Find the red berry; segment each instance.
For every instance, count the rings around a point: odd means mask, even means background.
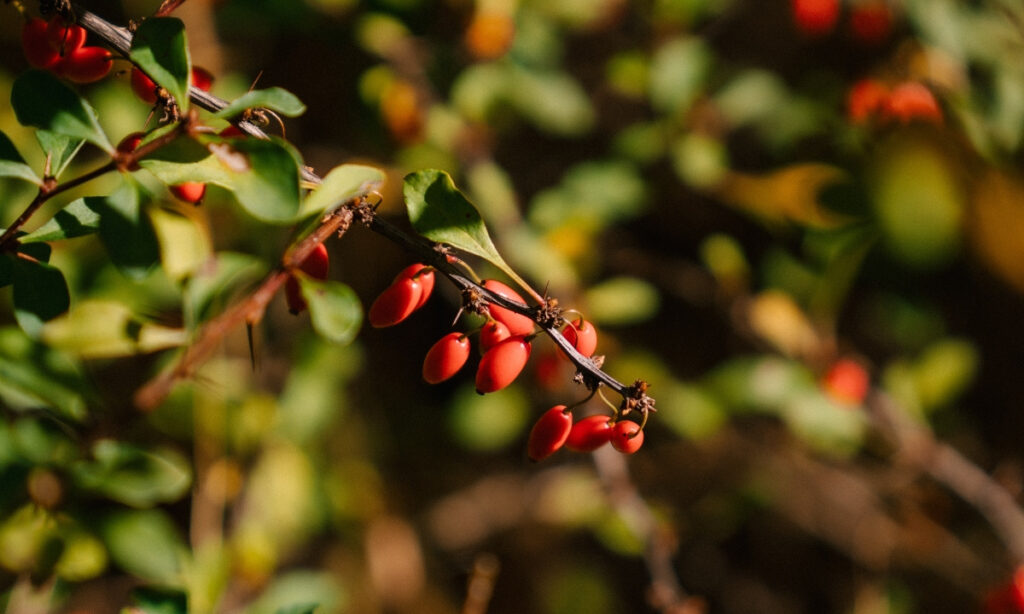
[[[557,405],[544,413],[533,426],[528,439],[527,452],[530,459],[534,461],[539,461],[551,455],[563,446],[570,434],[572,426],[572,413],[566,410],[566,405]]]
[[[852,7],[850,15],[850,28],[853,35],[857,40],[865,44],[877,44],[885,40],[891,32],[893,20],[892,11],[885,0],[868,0]]]
[[[532,333],[535,324],[531,318],[495,304],[488,305],[490,315],[495,319],[505,324],[512,335],[526,335]],[[503,297],[525,304],[521,296],[505,284],[496,280],[484,280],[483,287]]]
[[[468,359],[470,352],[470,345],[468,337],[464,333],[453,332],[444,336],[430,348],[425,358],[422,371],[423,377],[426,382],[433,384],[439,383],[452,377],[464,366]]]
[[[85,44],[87,33],[85,29],[75,24],[67,24],[62,17],[58,15],[51,18],[47,26],[46,36],[49,44],[54,49],[63,57],[65,57],[78,50]]]
[[[513,336],[499,343],[486,352],[481,359],[477,370],[475,384],[477,392],[481,394],[497,391],[511,384],[521,372],[528,361],[531,351],[531,344],[522,336]]]
[[[588,358],[592,356],[597,346],[597,332],[593,324],[581,317],[574,322],[568,324],[562,329],[562,334],[579,353]]]
[[[431,295],[434,285],[435,278],[433,269],[421,263],[415,263],[408,266],[404,269],[395,277],[395,281],[405,278],[414,278],[420,283],[422,290],[420,300],[414,309],[418,309],[424,305]]]
[[[479,346],[482,352],[486,352],[497,344],[511,336],[510,332],[506,326],[496,320],[490,320],[484,324],[480,331],[479,340]]]
[[[101,80],[109,73],[113,65],[113,60],[111,52],[105,48],[94,46],[86,46],[73,51],[61,60],[58,64],[53,67],[54,72],[60,76],[76,83],[90,83]]]
[[[619,420],[611,429],[611,433],[610,440],[613,447],[617,450],[625,454],[631,454],[637,451],[643,445],[644,435],[638,423],[628,420]]]
[[[422,294],[422,286],[416,278],[402,278],[395,282],[379,295],[372,305],[368,313],[368,318],[372,326],[378,328],[390,326],[400,323],[416,310]]]
[[[314,279],[323,280],[328,277],[329,269],[329,256],[326,246],[322,243],[318,243],[306,258],[299,266],[302,271]]]
[[[302,295],[300,283],[297,278],[293,276],[289,276],[285,285],[285,293],[286,301],[289,312],[293,315],[298,315],[307,309],[307,303]]]
[[[206,184],[201,182],[186,182],[184,183],[170,186],[170,189],[174,196],[183,201],[193,204],[199,204],[204,196],[206,189]]]
[[[859,363],[851,359],[843,358],[834,363],[822,378],[822,386],[824,390],[831,398],[840,403],[850,405],[860,405],[866,396],[870,386],[870,379],[864,367]]]
[[[889,96],[889,90],[887,86],[874,79],[867,78],[859,81],[852,86],[847,97],[847,111],[850,121],[857,124],[866,122],[872,115],[880,111],[886,103]]]
[[[116,151],[125,154],[135,151],[145,136],[145,133],[141,132],[133,132],[124,137],[118,144],[116,147]],[[132,171],[139,170],[140,167],[137,162],[131,165],[127,170]]]
[[[792,12],[797,27],[805,34],[811,36],[820,36],[826,34],[832,30],[838,19],[840,11],[839,0],[792,0]]]
[[[191,85],[202,91],[209,92],[212,86],[214,76],[204,68],[193,66],[191,72]]]
[[[218,133],[218,137],[219,136],[227,138],[238,137],[242,137],[246,134],[235,125],[230,125]]]
[[[157,100],[157,87],[156,83],[137,67],[133,67],[131,74],[131,86],[133,91],[139,99],[148,104],[155,104]]]
[[[22,45],[25,56],[30,65],[37,68],[49,68],[56,64],[60,59],[59,49],[50,44],[47,34],[48,28],[47,22],[39,18],[32,18],[25,22],[22,29]]]
[[[612,433],[612,425],[608,416],[600,415],[585,417],[573,425],[565,444],[570,450],[581,452],[589,452],[597,449],[610,441]]]
[[[904,123],[908,123],[916,119],[938,123],[942,123],[943,115],[938,103],[931,91],[923,84],[916,82],[907,82],[893,88],[882,109],[883,115],[889,119],[894,119]]]

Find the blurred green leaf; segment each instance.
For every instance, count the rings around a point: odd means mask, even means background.
[[[13,264],[13,282],[14,288],[13,297],[15,316],[20,327],[31,337],[37,337],[41,332],[44,324],[67,311],[70,304],[70,297],[67,284],[61,271],[51,265],[15,257]]]
[[[82,531],[75,531],[64,537],[64,549],[55,566],[55,572],[60,579],[71,582],[81,582],[95,578],[104,572],[108,563],[108,558],[106,550],[103,544],[98,538]]]
[[[135,507],[144,508],[159,503],[176,501],[187,493],[192,483],[191,470],[188,460],[178,453],[164,449],[149,451],[121,442],[110,439],[101,439],[94,444],[92,450],[93,460],[79,462],[72,470],[78,487],[99,493],[113,500]]]
[[[306,107],[297,96],[280,87],[272,87],[268,89],[252,90],[232,101],[222,110],[214,114],[215,117],[229,119],[247,110],[256,108],[267,109],[288,117],[296,117],[305,112]]]
[[[379,187],[386,178],[380,169],[368,166],[352,164],[346,164],[331,169],[317,188],[307,196],[302,204],[300,214],[303,218],[324,213],[370,190]]]
[[[515,69],[509,76],[511,81],[505,90],[505,94],[511,104],[529,121],[542,130],[557,135],[570,137],[583,135],[591,129],[596,119],[596,113],[585,91],[570,75],[561,72]]]
[[[98,232],[100,227],[100,218],[99,214],[86,205],[84,197],[70,203],[60,210],[47,222],[32,232],[18,239],[23,244],[56,241],[84,236]]]
[[[132,591],[132,600],[135,607],[139,610],[140,614],[188,614],[188,595],[183,591],[163,588],[145,587],[139,587]]]
[[[946,339],[930,345],[917,360],[914,368],[915,380],[922,407],[927,411],[950,404],[967,389],[972,382],[978,369],[980,360],[979,352],[973,343],[960,339]]]
[[[48,513],[29,503],[17,510],[0,524],[0,567],[15,573],[37,572],[44,576],[49,574],[48,563],[56,560],[54,546],[59,547],[59,542],[56,523],[50,521]]]
[[[238,169],[230,165],[236,161],[232,153],[220,159],[222,164],[229,160],[228,167],[232,172],[232,181],[228,188],[233,190],[240,204],[257,219],[272,223],[289,223],[295,220],[300,207],[298,153],[287,143],[278,139],[235,139],[232,144],[237,153],[241,154],[244,160]]]
[[[72,89],[48,71],[32,69],[23,73],[15,80],[11,94],[11,105],[20,124],[40,128],[60,135],[88,141],[111,154],[114,149],[99,125],[96,114],[92,107]]]
[[[136,64],[156,83],[166,89],[174,99],[182,113],[187,112],[190,103],[188,95],[188,90],[191,78],[191,64],[184,25],[180,19],[166,17],[151,17],[141,22],[135,32],[129,58]]]
[[[41,129],[35,132],[35,136],[43,151],[50,159],[50,172],[56,179],[60,176],[84,145],[85,140],[78,138],[72,138],[66,135]]]
[[[606,280],[589,288],[584,296],[587,307],[587,317],[597,324],[604,325],[621,326],[644,321],[652,317],[657,313],[660,303],[660,299],[657,289],[648,282],[639,278],[621,276]]]
[[[183,330],[147,322],[135,316],[127,305],[113,300],[86,300],[77,303],[66,316],[52,320],[43,327],[42,337],[50,346],[87,358],[127,356],[183,345],[187,340],[187,336]]]
[[[345,591],[329,573],[306,570],[297,570],[279,576],[248,609],[249,614],[309,614],[313,612],[330,612],[343,611],[345,603]]]
[[[40,180],[31,167],[27,165],[9,138],[5,133],[0,132],[0,177],[10,177],[19,179],[39,185]]]
[[[0,398],[8,407],[18,410],[43,407],[54,409],[61,417],[80,420],[86,416],[86,403],[84,397],[89,392],[89,386],[78,367],[70,358],[59,351],[35,342],[16,327],[0,327]]]
[[[18,253],[24,254],[28,260],[35,260],[42,263],[49,262],[52,251],[51,247],[46,242],[19,246]],[[22,258],[14,253],[4,253],[0,255],[0,287],[6,286],[14,283],[14,269],[16,261]]]
[[[181,570],[188,557],[188,549],[167,513],[159,509],[144,510],[123,510],[112,513],[104,521],[102,528],[103,537],[113,561],[125,571],[143,580],[169,586],[179,585],[181,578]]]
[[[661,46],[655,53],[650,69],[650,95],[653,106],[659,111],[679,116],[686,112],[699,95],[712,69],[713,55],[700,38],[675,38]]]
[[[148,212],[152,226],[158,240],[163,270],[171,280],[179,281],[188,276],[208,261],[212,254],[212,240],[205,228],[192,218],[169,209],[150,208]]]
[[[239,292],[258,280],[266,273],[268,268],[265,263],[251,255],[231,252],[218,252],[209,260],[186,282],[183,299],[186,327],[191,330],[212,316],[216,311],[224,306]]]
[[[283,390],[277,401],[278,420],[275,429],[284,436],[301,443],[309,442],[325,432],[331,421],[344,413],[347,408],[345,383],[358,372],[362,365],[362,355],[354,345],[342,346],[328,342],[314,335],[310,335],[295,346],[299,354],[295,358]]]
[[[362,308],[360,298],[348,285],[334,281],[319,281],[301,273],[297,275],[302,293],[308,304],[312,325],[318,334],[335,343],[348,344],[355,338],[362,323]]]
[[[99,227],[100,237],[112,261],[121,273],[130,279],[139,280],[148,275],[151,269],[159,263],[159,244],[148,217],[142,211],[144,201],[150,198],[139,183],[126,176],[121,186],[109,196],[86,197],[84,201],[86,206],[100,216]]]
[[[452,402],[448,420],[449,428],[457,441],[466,449],[482,452],[493,452],[507,447],[519,439],[529,420],[530,401],[520,387],[511,387],[504,390],[501,395],[478,395],[472,386],[467,385],[460,388]]]

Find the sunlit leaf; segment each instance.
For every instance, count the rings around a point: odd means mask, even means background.
[[[660,304],[660,298],[658,292],[650,283],[635,277],[616,277],[604,281],[591,287],[586,293],[587,317],[596,323],[610,325],[622,325],[644,321],[656,313]]]
[[[362,322],[362,308],[358,295],[347,285],[334,281],[320,281],[299,273],[298,278],[303,295],[308,305],[312,324],[317,333],[327,339],[339,344],[348,344],[355,338]]]
[[[163,269],[170,279],[178,281],[189,275],[209,259],[212,253],[212,242],[210,236],[202,226],[190,217],[169,210],[152,208],[148,213],[159,243]]]
[[[272,87],[268,89],[252,90],[232,101],[223,109],[215,114],[215,117],[228,119],[240,114],[249,108],[264,108],[286,116],[293,117],[298,116],[305,112],[306,107],[297,96],[280,87]]]
[[[236,152],[244,157],[246,167],[238,169],[228,167],[232,172],[229,188],[233,190],[240,204],[253,216],[266,222],[288,223],[294,221],[299,211],[300,200],[298,155],[285,141],[256,139],[235,139],[232,144]]]
[[[380,186],[384,179],[384,174],[380,169],[368,166],[352,164],[347,164],[331,169],[317,188],[307,196],[302,205],[300,214],[303,218],[325,212],[356,197]]]
[[[43,327],[42,336],[49,345],[79,356],[91,358],[125,356],[149,352],[181,345],[188,339],[183,330],[159,325],[141,320],[135,316],[127,306],[118,302],[106,300],[85,300],[77,303],[66,316],[52,320]]]
[[[95,111],[76,92],[50,72],[41,70],[30,70],[21,74],[14,82],[11,93],[11,103],[20,124],[36,127],[65,136],[88,141],[108,152],[113,152],[113,147],[99,125]]]
[[[0,177],[8,177],[20,179],[35,184],[39,184],[40,180],[30,166],[28,166],[6,134],[0,131]]]
[[[62,352],[34,341],[15,327],[0,328],[0,397],[7,406],[16,410],[34,409],[43,407],[52,409],[65,418],[80,420],[86,416],[86,402],[85,397],[88,393],[89,385],[74,362]]]
[[[135,32],[130,53],[131,60],[136,64],[159,85],[166,89],[176,102],[181,112],[187,111],[189,104],[188,91],[191,75],[191,64],[184,25],[180,19],[165,17],[152,17],[143,21]]]
[[[184,297],[184,305],[187,327],[191,329],[210,317],[217,307],[221,307],[227,303],[235,293],[260,278],[267,270],[266,264],[250,255],[230,252],[218,252],[215,257],[199,268],[185,286]]]
[[[75,138],[41,129],[35,132],[35,136],[45,154],[50,157],[50,174],[56,178],[60,176],[81,149],[85,141],[79,138]]]
[[[98,232],[100,227],[100,215],[85,204],[85,199],[78,199],[71,202],[58,212],[48,221],[34,231],[20,238],[19,241],[24,244],[55,241],[83,236]]]

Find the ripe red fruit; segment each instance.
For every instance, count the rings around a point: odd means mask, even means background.
[[[506,326],[496,320],[490,320],[484,324],[480,331],[479,338],[479,346],[482,352],[486,352],[494,346],[503,341],[512,335]]]
[[[938,103],[931,91],[923,84],[916,82],[907,82],[894,87],[881,110],[883,116],[888,119],[894,119],[904,123],[908,123],[916,119],[938,123],[942,123],[943,115]]]
[[[791,7],[794,20],[796,25],[800,31],[809,36],[820,36],[826,34],[832,30],[838,19],[840,11],[840,5],[839,0],[792,0]]]
[[[414,309],[418,309],[424,305],[431,295],[434,285],[435,278],[433,269],[421,263],[415,263],[403,269],[395,278],[396,282],[404,278],[414,278],[421,284],[421,296],[419,302]]]
[[[307,258],[299,265],[299,269],[314,279],[326,280],[329,270],[329,258],[325,244],[318,243]],[[292,315],[297,315],[305,310],[308,306],[302,294],[300,284],[296,276],[291,276],[286,280],[285,295],[289,311]]]
[[[454,376],[467,362],[470,352],[470,343],[466,334],[458,332],[452,332],[443,337],[431,347],[426,355],[423,365],[422,374],[425,381],[432,384],[440,383]]]
[[[522,335],[511,337],[499,343],[486,352],[481,359],[477,370],[475,383],[476,391],[481,394],[497,391],[511,384],[521,372],[528,361],[531,351],[531,344]]]
[[[58,15],[51,18],[47,25],[46,36],[49,44],[53,48],[64,58],[79,49],[85,44],[87,33],[85,29],[75,24],[69,24],[65,22],[63,18]]]
[[[183,201],[193,204],[199,204],[204,196],[206,189],[206,184],[201,182],[186,182],[184,183],[170,186],[170,189],[174,196]]]
[[[377,297],[368,313],[368,319],[372,326],[376,328],[391,326],[399,323],[408,317],[418,307],[422,292],[422,286],[416,278],[405,277],[396,281]]]
[[[870,386],[870,378],[862,365],[852,359],[844,358],[833,364],[823,377],[821,384],[826,394],[834,400],[842,404],[851,405],[858,405],[862,403],[866,396]]]
[[[859,81],[852,86],[847,97],[847,111],[849,120],[856,124],[864,123],[873,115],[881,110],[888,100],[889,90],[887,86],[874,79],[867,78]]]
[[[602,415],[596,415],[587,417],[575,423],[572,428],[565,443],[566,447],[576,452],[589,452],[597,449],[609,442],[612,434],[612,425],[608,416]]]
[[[852,7],[850,15],[850,30],[855,39],[865,44],[871,45],[880,43],[888,37],[891,31],[893,22],[893,13],[886,0],[868,0]]]
[[[113,58],[111,52],[105,48],[94,46],[85,46],[71,52],[53,67],[54,72],[60,76],[76,83],[92,83],[105,77],[110,71],[113,65]]]
[[[225,137],[225,138],[242,137],[246,134],[235,125],[230,125],[218,133],[218,136]]]
[[[116,147],[116,151],[125,154],[132,152],[138,147],[145,135],[143,132],[133,132],[124,137],[118,144]],[[137,162],[126,169],[132,171],[139,170],[139,166]]]
[[[639,425],[635,422],[628,420],[619,420],[611,429],[611,433],[610,440],[613,447],[620,452],[627,454],[631,454],[637,451],[642,446],[644,438],[644,434]]]
[[[209,92],[212,86],[214,77],[210,72],[203,68],[197,66],[193,66],[191,72],[191,85],[202,91]]]
[[[576,350],[586,357],[592,356],[597,346],[597,332],[592,323],[580,317],[575,322],[569,323],[563,328],[562,333],[566,340],[570,342]]]
[[[532,427],[528,440],[527,451],[529,458],[534,461],[539,461],[551,455],[563,446],[570,434],[572,426],[572,411],[566,411],[566,405],[557,405],[545,412]]]
[[[526,335],[532,333],[535,324],[531,318],[495,304],[489,304],[488,309],[490,314],[493,318],[506,325],[512,335]],[[497,280],[484,280],[483,287],[503,297],[525,304],[521,296],[507,285]]]
[[[25,22],[22,28],[22,46],[26,59],[31,66],[38,68],[50,68],[60,60],[59,48],[55,48],[50,43],[47,35],[48,27],[47,22],[39,18],[32,18]]]
[[[139,99],[148,104],[155,104],[157,100],[157,87],[156,83],[137,67],[133,67],[131,74],[131,87],[133,91]]]

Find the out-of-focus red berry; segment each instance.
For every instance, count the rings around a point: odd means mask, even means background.
[[[809,36],[822,36],[832,31],[839,17],[840,11],[840,0],[792,0],[791,4],[792,14],[797,28],[803,33]]]

